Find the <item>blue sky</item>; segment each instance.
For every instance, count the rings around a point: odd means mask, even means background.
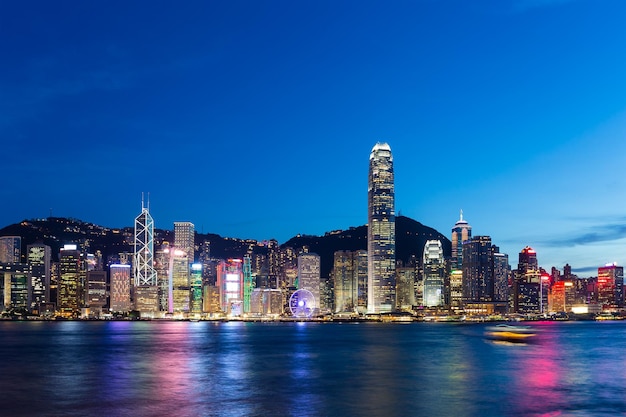
[[[539,263],[547,269],[569,263],[576,269],[592,269],[609,262],[626,263],[625,157],[626,145],[626,2],[619,0],[558,0],[267,1],[126,2],[27,1],[0,3],[0,136],[2,140],[2,225],[50,215],[72,217],[112,227],[130,226],[140,210],[141,191],[150,192],[151,209],[157,228],[173,228],[173,221],[193,221],[199,231],[244,238],[285,240],[298,233],[317,234],[367,223],[367,175],[369,151],[378,140],[390,143],[395,158],[396,210],[448,235],[462,208],[476,235],[490,235],[516,268],[518,252],[527,244],[537,249]]]

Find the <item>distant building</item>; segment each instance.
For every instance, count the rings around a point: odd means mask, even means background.
[[[135,309],[144,317],[154,317],[159,308],[158,286],[158,276],[154,266],[154,222],[148,208],[145,205],[142,198],[142,212],[136,217],[134,228],[134,254],[133,259],[135,287],[134,292]]]
[[[107,271],[92,270],[87,272],[86,297],[86,305],[91,311],[92,315],[99,315],[108,303],[107,296]]]
[[[418,304],[416,297],[416,282],[418,276],[416,266],[406,266],[404,267],[396,267],[396,308],[399,310],[412,310],[414,306]],[[423,285],[420,293],[421,295],[423,292]],[[421,297],[419,302],[421,304]]]
[[[0,238],[0,263],[21,263],[21,237],[17,236],[4,236]]]
[[[494,249],[489,236],[476,236],[463,243],[463,252],[462,256],[463,264],[462,268],[463,276],[463,298],[464,304],[471,302],[490,302],[494,301],[494,280],[493,259]]]
[[[195,314],[201,314],[203,311],[203,304],[202,300],[203,296],[202,271],[202,264],[198,263],[194,263],[191,265],[190,284],[190,301],[189,312]]]
[[[370,155],[368,183],[368,312],[373,313],[391,312],[396,306],[395,248],[395,198],[394,181],[393,158],[390,146],[386,143],[379,142],[373,148]]]

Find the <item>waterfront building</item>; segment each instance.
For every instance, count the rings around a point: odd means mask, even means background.
[[[576,295],[575,286],[572,281],[559,280],[551,286],[548,305],[549,305],[548,311],[553,312],[571,312],[573,307],[576,305]]]
[[[157,286],[158,308],[159,312],[169,312],[170,286],[170,250],[169,245],[166,241],[159,249],[155,251],[154,260],[154,266],[157,277]]]
[[[298,289],[304,289],[310,291],[313,295],[315,299],[315,307],[319,312],[320,304],[320,258],[317,254],[311,253],[300,254],[297,259],[298,271]]]
[[[83,305],[84,284],[86,277],[86,265],[82,255],[75,244],[67,244],[60,250],[59,257],[59,272],[58,295],[57,308],[60,315],[64,317],[78,317],[79,312]]]
[[[395,248],[395,198],[394,181],[393,158],[390,146],[386,143],[378,142],[370,152],[368,184],[368,312],[373,313],[391,312],[396,305]]]
[[[468,241],[472,236],[472,229],[468,222],[463,217],[463,211],[461,210],[459,219],[455,224],[451,232],[451,245],[452,251],[450,260],[449,293],[449,304],[452,309],[457,310],[461,308],[463,304],[463,289],[462,285],[463,279],[463,242]]]
[[[251,298],[251,294],[255,286],[254,278],[252,272],[251,256],[245,255],[243,259],[243,276],[244,280],[243,297],[243,310],[245,314],[251,311],[251,305],[250,307]]]
[[[396,308],[400,310],[406,310],[404,311],[412,310],[417,303],[416,298],[416,283],[418,275],[415,266],[398,266],[396,269]],[[422,290],[419,294],[423,293],[423,285]]]
[[[508,302],[509,298],[509,280],[511,271],[508,259],[508,255],[497,251],[495,251],[493,255],[494,268],[494,301]]]
[[[438,240],[427,240],[423,252],[423,279],[424,283],[423,296],[423,306],[428,307],[444,307],[444,280],[446,271],[444,259],[442,243]]]
[[[463,243],[462,261],[463,297],[464,304],[471,302],[490,302],[494,301],[494,284],[493,255],[495,252],[489,236],[477,236],[471,238]]]
[[[223,312],[220,305],[220,294],[219,287],[212,285],[205,285],[203,293],[203,312],[208,314],[210,316],[221,315]]]
[[[169,313],[184,314],[189,312],[190,300],[190,268],[188,255],[187,251],[177,248],[173,248],[170,252],[170,293],[168,311]]]
[[[203,305],[202,298],[203,294],[202,273],[202,263],[195,263],[191,265],[190,288],[190,306],[189,311],[194,314],[198,314],[202,313],[203,309]]]
[[[519,259],[517,272],[514,284],[514,309],[516,313],[524,314],[531,313],[538,313],[542,312],[543,290],[542,286],[541,273],[538,264],[536,251],[527,245],[519,254]]]
[[[334,256],[332,273],[334,293],[334,312],[354,311],[354,306],[356,299],[356,284],[354,281],[355,276],[354,272],[352,251],[335,251]]]
[[[251,294],[250,311],[251,315],[260,316],[278,316],[283,314],[283,291],[279,289],[259,288],[254,288]]]
[[[17,236],[2,236],[0,239],[0,263],[21,263],[21,237]]]
[[[31,312],[37,314],[41,313],[41,306],[51,301],[50,295],[51,273],[51,247],[43,244],[33,244],[27,246],[28,281],[29,285],[29,307]]]
[[[189,222],[174,222],[174,247],[187,253],[187,258],[190,264],[194,263],[195,257],[195,227],[193,223]]]
[[[109,266],[110,286],[110,311],[117,313],[126,313],[130,311],[132,307],[131,300],[131,266],[127,264],[113,264]]]
[[[0,285],[1,289],[0,294],[1,304],[5,310],[14,309],[19,309],[24,310],[28,309],[29,304],[28,271],[28,265],[20,263],[0,263],[0,276],[4,279],[0,279]]]
[[[244,280],[243,269],[243,261],[240,259],[229,259],[221,261],[218,267],[218,284],[220,299],[220,307],[222,311],[230,315],[236,315],[240,312],[232,309],[243,303]]]
[[[624,283],[623,267],[619,266],[615,263],[611,263],[599,268],[598,268],[597,291],[597,298],[598,304],[602,306],[603,309],[616,309],[624,306],[624,293],[623,289]]]
[[[134,279],[135,309],[144,317],[154,317],[155,313],[159,310],[158,283],[158,276],[154,266],[154,222],[149,212],[149,207],[144,206],[144,202],[142,197],[142,212],[136,217],[134,227],[134,253],[133,257]]]
[[[92,317],[98,317],[107,304],[107,275],[106,271],[96,270],[87,271],[86,296],[86,305],[89,309]]]

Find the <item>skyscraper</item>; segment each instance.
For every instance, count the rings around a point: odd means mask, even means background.
[[[127,312],[131,309],[130,290],[131,281],[130,272],[130,265],[124,264],[112,264],[110,267],[110,311],[121,313]]]
[[[153,239],[154,229],[154,222],[149,212],[149,207],[144,206],[144,202],[142,197],[142,212],[135,218],[134,235],[134,274],[136,286],[157,286],[157,275],[154,266],[154,243]]]
[[[369,162],[368,201],[368,312],[373,313],[388,312],[394,310],[396,285],[395,278],[395,215],[394,202],[395,196],[394,185],[393,159],[390,147],[387,143],[378,142],[372,149]]]
[[[444,303],[444,289],[445,265],[441,241],[437,240],[428,240],[425,245],[423,255],[424,280],[423,303],[424,307],[443,307]]]
[[[623,267],[618,266],[614,263],[608,264],[603,267],[598,268],[597,292],[598,302],[604,309],[615,309],[624,306],[624,294],[623,287],[624,281],[623,276]]]
[[[83,306],[82,298],[84,281],[83,277],[86,277],[86,272],[84,260],[81,253],[74,244],[65,245],[60,251],[59,258],[59,270],[58,299],[58,310],[61,315],[65,317],[78,317],[79,309]]]
[[[494,301],[494,255],[495,249],[489,236],[477,236],[463,243],[462,265],[463,295],[464,304],[479,302],[489,302]]]
[[[194,263],[195,257],[195,227],[193,223],[189,222],[174,222],[174,247],[178,249],[183,250],[187,253],[187,258],[190,264]]]
[[[463,242],[468,240],[472,237],[471,232],[472,228],[467,221],[463,219],[463,212],[461,209],[460,214],[460,219],[457,221],[452,229],[451,241],[452,245],[451,262],[451,270],[461,270],[462,266]]]
[[[51,256],[51,248],[43,244],[33,244],[27,246],[27,255],[29,282],[29,291],[30,309],[39,313],[41,305],[50,302]]]
[[[540,313],[542,309],[542,299],[541,276],[538,264],[536,251],[527,245],[519,254],[519,259],[517,273],[514,285],[514,310],[518,313]]]

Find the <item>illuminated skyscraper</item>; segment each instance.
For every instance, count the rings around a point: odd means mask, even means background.
[[[395,217],[394,198],[395,200],[393,161],[391,150],[388,144],[379,142],[373,148],[370,155],[369,168],[368,195],[368,312],[373,313],[389,312],[393,310],[396,302],[395,257]]]
[[[441,241],[437,240],[428,240],[425,245],[423,255],[424,280],[423,299],[423,305],[426,307],[443,307],[444,303],[444,289],[445,265]]]
[[[178,249],[183,250],[187,253],[187,258],[190,264],[194,263],[195,257],[195,227],[193,223],[189,222],[174,222],[174,247]]]
[[[623,271],[623,267],[618,266],[614,263],[608,264],[603,267],[598,268],[598,275],[597,288],[598,304],[602,306],[605,309],[613,309],[621,307],[624,305],[624,293],[623,288],[624,284]]]
[[[27,256],[29,283],[29,291],[30,309],[35,312],[40,313],[40,306],[51,301],[50,296],[51,264],[51,247],[42,244],[27,245]]]
[[[243,306],[243,290],[244,284],[243,263],[241,259],[228,259],[230,260],[220,262],[218,269],[218,284],[220,295],[220,306],[223,311],[231,315],[239,315],[237,309],[239,305]]]
[[[85,263],[80,251],[77,249],[77,245],[64,245],[59,254],[59,265],[58,302],[57,304],[59,313],[65,317],[77,317],[80,309],[83,305],[83,301],[82,297],[84,282],[86,275]]]
[[[203,304],[202,297],[203,293],[202,276],[202,264],[198,263],[191,264],[190,285],[190,302],[189,313],[199,314],[203,312]]]
[[[157,275],[154,266],[154,242],[153,238],[154,230],[154,222],[149,212],[149,207],[145,206],[142,198],[142,212],[135,218],[134,233],[134,274],[136,286],[157,286]]]
[[[171,291],[169,313],[188,313],[190,304],[190,267],[186,251],[178,248],[173,248],[170,254],[170,279]]]
[[[320,258],[317,254],[311,253],[301,254],[297,259],[298,271],[298,289],[304,289],[309,291],[314,295],[316,309],[319,310],[320,306]]]
[[[463,212],[461,209],[460,218],[456,223],[452,229],[451,242],[452,251],[451,258],[451,270],[462,270],[462,265],[463,243],[472,237],[471,232],[472,228],[467,221],[463,219]]]
[[[514,285],[514,306],[515,312],[524,314],[527,313],[540,313],[542,309],[542,300],[541,275],[538,264],[536,251],[527,245],[519,254],[519,259],[517,272]]]
[[[494,301],[494,277],[493,262],[495,247],[492,245],[490,236],[476,236],[463,243],[462,265],[463,295],[464,304],[480,302],[490,302]]]
[[[243,261],[243,275],[244,279],[243,300],[243,309],[244,313],[249,313],[251,310],[250,304],[251,300],[251,296],[254,286],[251,264],[251,259],[249,255],[245,255]]]

